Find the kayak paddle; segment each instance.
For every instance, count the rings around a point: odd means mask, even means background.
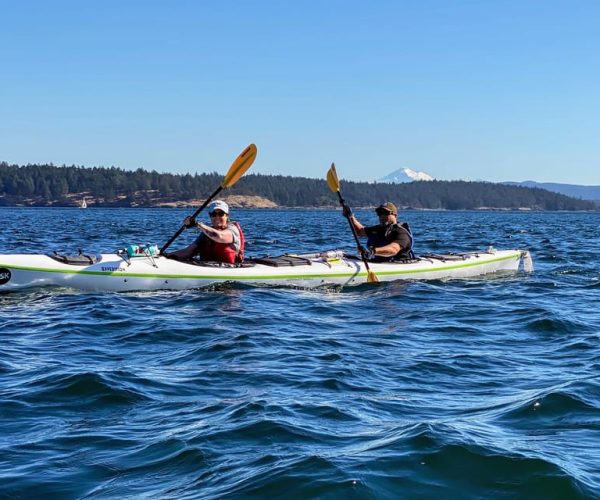
[[[230,187],[236,183],[251,166],[256,158],[257,154],[257,149],[254,144],[250,144],[234,161],[230,167],[221,184],[212,195],[208,197],[205,201],[194,213],[190,218],[196,218],[205,207],[225,188]],[[179,229],[163,246],[160,250],[160,254],[164,254],[166,250],[173,242],[184,230],[186,226],[182,225]]]
[[[337,193],[342,208],[349,208],[342,196],[340,190],[340,184],[334,163],[333,162],[327,174],[327,183],[331,191]],[[379,281],[376,275],[369,267],[368,261],[364,255],[364,248],[361,244],[354,226],[348,217],[348,221],[367,272],[367,282],[372,283],[378,283]]]

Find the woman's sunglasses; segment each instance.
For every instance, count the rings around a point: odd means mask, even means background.
[[[209,215],[212,217],[222,217],[226,215],[225,212],[221,211],[214,211],[209,213]]]

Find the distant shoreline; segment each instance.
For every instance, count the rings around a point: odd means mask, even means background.
[[[116,168],[57,167],[51,164],[11,165],[0,162],[0,206],[89,207],[142,207],[146,208],[165,207],[200,207],[215,187],[221,185],[216,192],[217,197],[228,202],[232,208],[280,208],[327,209],[339,206],[337,197],[325,180],[255,174],[247,174],[235,188],[221,192],[223,179],[216,173],[189,175],[161,174],[140,169],[131,172]],[[600,210],[600,205],[592,201],[573,198],[543,189],[485,182],[443,181],[432,180],[398,184],[343,182],[344,197],[351,207],[370,207],[389,200],[399,207],[424,209],[469,210],[528,210],[591,211]]]
[[[486,207],[453,209],[443,208],[425,208],[401,207],[399,212],[505,212],[538,213],[544,212],[553,213],[598,213],[598,210],[551,210],[526,207],[516,208]],[[176,209],[197,209],[201,205],[187,205],[167,206],[163,205],[131,206],[99,205],[95,204],[84,209],[80,207],[71,205],[0,205],[0,210],[5,209],[63,209],[86,210],[95,210],[99,209],[106,210],[139,209],[143,210],[148,209],[163,209],[167,210]],[[301,206],[275,206],[269,207],[249,206],[231,207],[235,210],[261,210],[270,211],[274,210],[293,211],[304,211],[308,210],[317,211],[334,210],[339,211],[340,207],[328,206],[311,207]],[[351,207],[355,210],[374,210],[376,205],[370,206]]]

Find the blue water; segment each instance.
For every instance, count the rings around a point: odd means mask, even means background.
[[[411,212],[403,214],[415,231],[417,252],[479,250],[488,247],[530,249],[534,259],[535,273],[454,281],[409,282],[316,290],[239,286],[193,291],[114,294],[45,289],[0,294],[0,498],[117,498],[148,497],[161,498],[589,498],[600,497],[600,217],[599,213]],[[110,251],[135,243],[164,243],[178,227],[187,211],[162,209],[19,209],[1,209],[0,253]],[[340,212],[310,210],[236,211],[247,233],[249,256],[352,247],[352,236]],[[375,221],[372,213],[357,211],[362,222]],[[191,234],[183,234],[173,248],[191,241]]]

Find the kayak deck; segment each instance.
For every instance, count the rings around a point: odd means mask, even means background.
[[[241,265],[231,265],[215,263],[190,263],[158,256],[129,257],[124,253],[102,254],[91,256],[81,255],[72,257],[28,254],[0,255],[0,291],[42,286],[61,286],[93,291],[126,291],[172,289],[176,290],[197,288],[229,282],[305,287],[309,288],[327,285],[357,285],[367,282],[367,271],[362,261],[341,251],[329,251],[319,253],[295,254],[249,259]],[[529,252],[520,250],[495,250],[491,248],[485,251],[449,254],[426,254],[413,260],[393,262],[370,262],[369,266],[381,281],[425,279],[467,278],[498,272],[517,272],[521,265],[526,271],[531,269],[531,259]]]

